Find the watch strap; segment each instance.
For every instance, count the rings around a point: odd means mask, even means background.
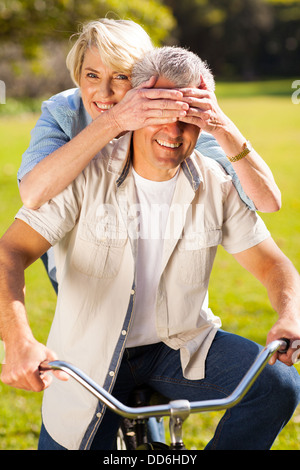
[[[249,141],[247,141],[244,145],[245,148],[242,151],[242,152],[237,155],[233,157],[227,157],[230,162],[236,162],[242,159],[251,152],[252,148],[252,147]]]

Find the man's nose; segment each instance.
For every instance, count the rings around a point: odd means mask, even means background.
[[[176,122],[166,123],[164,127],[167,132],[168,132],[170,136],[175,137],[181,136],[183,132],[184,124],[183,122],[179,121],[174,121]]]

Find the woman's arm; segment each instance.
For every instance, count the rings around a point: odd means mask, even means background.
[[[124,132],[134,130],[148,125],[159,124],[185,115],[188,108],[187,104],[180,101],[183,95],[178,90],[154,89],[150,88],[156,80],[151,79],[136,89],[130,90],[120,102],[111,109],[103,113],[77,135],[66,143],[64,139],[60,139],[62,146],[48,154],[29,171],[21,180],[19,188],[22,201],[27,208],[36,209],[57,195],[71,183],[82,171],[100,150],[112,140]],[[48,126],[43,126],[46,131]],[[51,126],[48,131],[51,132]]]
[[[256,151],[253,148],[250,153],[238,161],[231,163],[238,177],[245,192],[252,201],[257,209],[262,212],[274,212],[280,209],[281,205],[281,194],[279,189],[276,184],[271,171],[269,167]],[[216,139],[228,157],[233,157],[241,153],[246,142],[246,138],[242,135],[235,125],[229,120],[227,126],[220,131],[214,134]]]
[[[117,135],[117,126],[113,126],[109,124],[109,119],[101,115],[67,143],[61,138],[61,145],[58,149],[46,156],[34,166],[34,168],[22,177],[19,186],[20,195],[23,203],[28,209],[36,209],[54,197],[62,191],[78,176],[97,153],[112,139]],[[51,129],[48,130],[51,134]]]
[[[187,117],[181,120],[198,125],[204,131],[209,133],[215,138],[227,157],[233,157],[241,153],[247,140],[231,120],[223,113],[218,104],[215,94],[205,89],[184,89],[183,92],[185,96],[184,98],[190,107]],[[246,194],[253,202],[257,210],[264,212],[273,212],[279,210],[281,206],[281,194],[279,189],[276,184],[271,171],[268,166],[254,149],[247,156],[236,162],[231,163]]]

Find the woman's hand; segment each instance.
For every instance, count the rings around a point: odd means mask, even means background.
[[[183,100],[189,105],[189,109],[187,113],[186,117],[180,118],[181,121],[196,125],[201,129],[215,136],[223,131],[233,123],[230,120],[221,109],[217,101],[216,95],[213,91],[209,91],[202,77],[200,88],[185,88],[180,90],[183,94],[182,102]]]
[[[188,103],[183,101],[183,93],[175,89],[166,89],[154,88],[157,78],[153,76],[150,80],[142,84],[138,87],[127,92],[123,99],[109,111],[111,117],[117,125],[121,132],[132,131],[151,125],[159,125],[168,122],[174,122],[179,119],[184,118],[187,114],[189,107]]]

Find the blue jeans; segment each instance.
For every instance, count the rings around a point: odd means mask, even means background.
[[[180,362],[180,352],[171,349],[162,343],[153,345],[126,349],[124,355],[114,389],[113,395],[125,404],[133,388],[138,385],[147,383],[154,389],[171,400],[184,398],[190,401],[222,398],[228,396],[236,387],[260,351],[260,346],[244,338],[222,331],[218,331],[206,359],[206,377],[202,380],[188,380],[183,377]],[[294,367],[288,367],[278,361],[274,366],[267,366],[240,404],[226,412],[221,419],[213,437],[205,449],[250,450],[265,450],[270,449],[276,437],[292,416],[300,400],[300,376]],[[106,410],[103,420],[95,436],[91,449],[98,450],[112,450],[120,418],[111,411]],[[39,450],[63,448],[54,442],[43,427],[41,434]]]

